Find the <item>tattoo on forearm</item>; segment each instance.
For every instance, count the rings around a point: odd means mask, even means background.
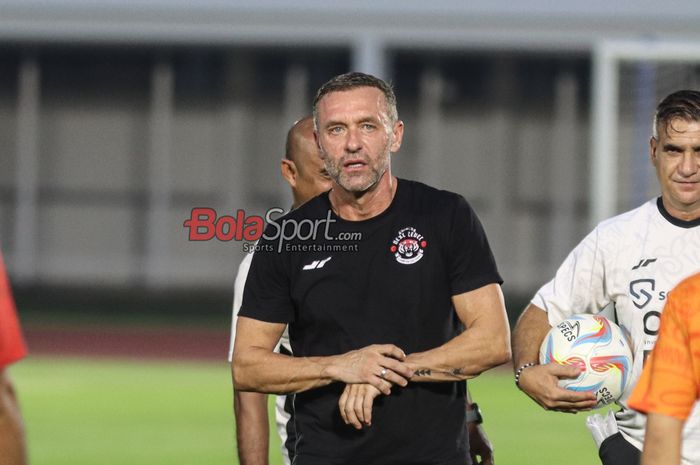
[[[434,374],[437,375],[443,375],[456,378],[461,379],[463,372],[461,368],[456,368],[449,370],[434,370],[427,368],[420,368],[414,371],[414,376],[430,376]]]

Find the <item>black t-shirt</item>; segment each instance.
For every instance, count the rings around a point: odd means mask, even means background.
[[[324,356],[341,354],[373,344],[393,343],[409,354],[440,346],[460,333],[463,327],[454,310],[450,297],[490,284],[502,282],[481,224],[464,197],[413,181],[399,180],[394,200],[384,212],[368,220],[355,222],[345,221],[333,214],[327,192],[277,221],[296,220],[301,237],[281,242],[278,238],[261,240],[252,262],[239,315],[270,322],[288,323],[293,356]],[[465,382],[412,383],[406,388],[393,387],[391,396],[380,396],[374,401],[372,426],[359,431],[342,422],[337,403],[344,386],[341,382],[296,394],[294,400],[293,427],[296,431],[296,443],[288,446],[299,464],[464,464],[469,451],[465,424]],[[270,225],[265,233],[272,236],[279,227]],[[284,229],[289,233],[294,229],[290,221]],[[312,224],[317,226],[314,238]]]

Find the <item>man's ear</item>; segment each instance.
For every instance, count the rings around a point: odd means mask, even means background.
[[[655,137],[651,137],[650,139],[649,146],[649,152],[650,160],[654,166],[656,165],[657,157],[658,141]]]
[[[296,179],[298,172],[294,162],[286,158],[281,160],[280,167],[282,176],[290,186],[292,188],[296,188]]]
[[[393,131],[393,141],[390,147],[390,153],[397,153],[401,146],[404,130],[404,125],[403,121],[399,120],[394,124]]]

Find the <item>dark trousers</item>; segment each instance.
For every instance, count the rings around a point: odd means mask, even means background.
[[[624,438],[620,432],[618,432],[603,441],[599,450],[599,455],[603,465],[640,465],[641,457],[641,452]]]

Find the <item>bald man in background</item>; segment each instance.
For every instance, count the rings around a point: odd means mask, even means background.
[[[313,119],[309,116],[297,121],[288,132],[284,159],[280,161],[281,174],[292,190],[293,200],[292,210],[296,208],[310,199],[331,188],[331,180],[319,155],[313,132]],[[234,394],[234,404],[239,460],[241,465],[268,465],[269,431],[267,404],[267,395],[253,392],[240,392],[236,390]],[[252,252],[246,255],[239,267],[234,286],[234,298],[229,363],[232,359],[238,310],[240,308],[244,286],[252,258]],[[284,463],[288,465],[290,461],[285,443],[288,437],[286,426],[289,419],[288,409],[284,409],[288,397],[281,395],[276,398],[276,420],[278,432],[281,438]],[[292,354],[286,330],[277,350],[283,353]]]

